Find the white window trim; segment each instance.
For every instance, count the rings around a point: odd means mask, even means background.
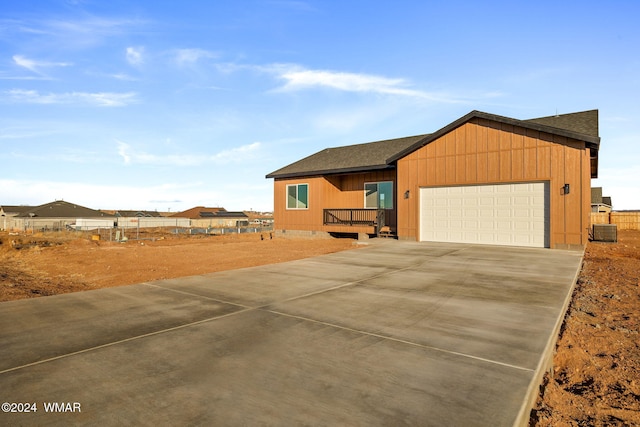
[[[378,181],[366,182],[364,183],[363,200],[363,205],[365,209],[379,209],[379,207],[367,207],[367,202],[366,197],[367,199],[366,188],[367,184],[376,184],[378,187],[378,192],[379,190],[379,184],[384,183],[389,183],[391,184],[392,192],[394,191],[394,181],[386,180],[388,181]],[[392,203],[392,207],[388,208],[383,208],[386,209],[394,209],[394,205],[395,205],[393,198],[393,193],[391,203]]]
[[[309,208],[309,189],[310,187],[308,183],[298,183],[294,184],[287,184],[285,190],[285,206],[286,210],[308,210]],[[296,197],[298,193],[297,187],[301,185],[306,185],[307,187],[307,206],[305,207],[297,207],[293,208],[289,207],[288,203],[289,191],[289,187],[294,186],[296,187]]]

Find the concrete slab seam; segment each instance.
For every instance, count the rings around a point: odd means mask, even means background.
[[[263,309],[265,311],[274,314],[311,322],[339,329],[396,342],[430,350],[480,361],[513,369],[528,372],[533,372],[533,369],[523,367],[506,363],[467,354],[444,349],[417,343],[385,335],[364,331],[331,323],[318,320],[281,312],[275,310]]]
[[[354,281],[348,282],[328,288],[327,288],[301,295],[294,296],[283,300],[273,302],[256,307],[258,309],[264,309],[277,303],[281,303],[293,301],[299,299],[321,294],[323,293],[332,291],[359,284],[370,280],[408,270],[415,267],[410,266],[399,269],[395,269]]]
[[[65,358],[116,345],[144,338],[193,326],[239,314],[249,311],[254,310],[253,308],[247,308],[235,312],[196,321],[177,326],[148,333],[111,342],[61,355],[11,368],[0,371],[0,375],[21,369],[46,363]]]
[[[364,281],[412,268],[406,266],[405,268],[389,271],[359,280],[346,283],[329,288],[306,294],[297,296],[257,307],[244,306],[240,304],[227,302],[220,300],[200,295],[163,287],[151,282],[144,283],[145,286],[159,288],[157,289],[168,290],[197,297],[211,300],[240,307],[244,307],[241,310],[219,316],[208,318],[193,322],[132,337],[84,349],[69,353],[11,368],[0,371],[0,375],[6,373],[21,369],[46,363],[60,359],[119,344],[180,329],[191,326],[223,318],[253,310],[262,309],[278,302],[286,302],[342,288],[360,283]]]
[[[152,282],[148,282],[143,285],[169,291],[170,291],[182,294],[205,299],[217,302],[240,307],[247,309],[254,308],[254,307],[249,306],[238,303],[226,301],[206,296],[199,294],[188,292],[172,288],[163,287],[163,286],[156,284]]]

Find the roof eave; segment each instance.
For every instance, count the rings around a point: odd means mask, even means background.
[[[389,164],[374,165],[361,167],[344,168],[309,171],[279,174],[276,172],[266,175],[266,178],[284,179],[293,178],[297,178],[329,175],[353,173],[366,172],[377,170],[395,169],[395,165]]]

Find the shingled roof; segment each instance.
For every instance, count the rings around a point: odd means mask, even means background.
[[[326,149],[268,174],[266,178],[287,178],[340,173],[357,172],[394,168],[396,161],[458,127],[475,118],[479,118],[512,125],[579,140],[586,142],[591,151],[591,174],[593,178],[597,177],[597,164],[600,139],[598,135],[598,110],[592,110],[583,112],[552,116],[527,120],[519,120],[475,110],[433,133],[408,137]]]
[[[220,212],[227,211],[222,207],[210,207],[198,206],[193,208],[180,212],[171,215],[171,217],[176,217],[194,219],[201,219],[207,217],[207,218]]]
[[[598,110],[590,110],[588,111],[551,116],[549,116],[540,118],[525,120],[527,122],[540,124],[553,127],[572,131],[581,134],[597,137],[599,136],[598,121]]]
[[[267,175],[267,178],[288,178],[301,176],[342,173],[376,170],[392,167],[386,162],[389,158],[411,146],[429,135],[418,135],[414,136],[373,142],[325,149],[282,168]]]
[[[15,206],[17,205],[0,205],[0,212],[1,212],[5,215],[14,216],[18,215],[23,212],[28,211],[33,208],[33,206],[21,205]]]
[[[109,218],[113,216],[100,211],[95,210],[61,200],[57,200],[43,205],[32,207],[20,213],[15,217],[22,218],[34,217],[45,218],[93,218],[104,217]]]

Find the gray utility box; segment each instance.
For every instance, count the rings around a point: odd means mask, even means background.
[[[617,242],[617,225],[613,224],[593,224],[593,241],[610,242]]]

